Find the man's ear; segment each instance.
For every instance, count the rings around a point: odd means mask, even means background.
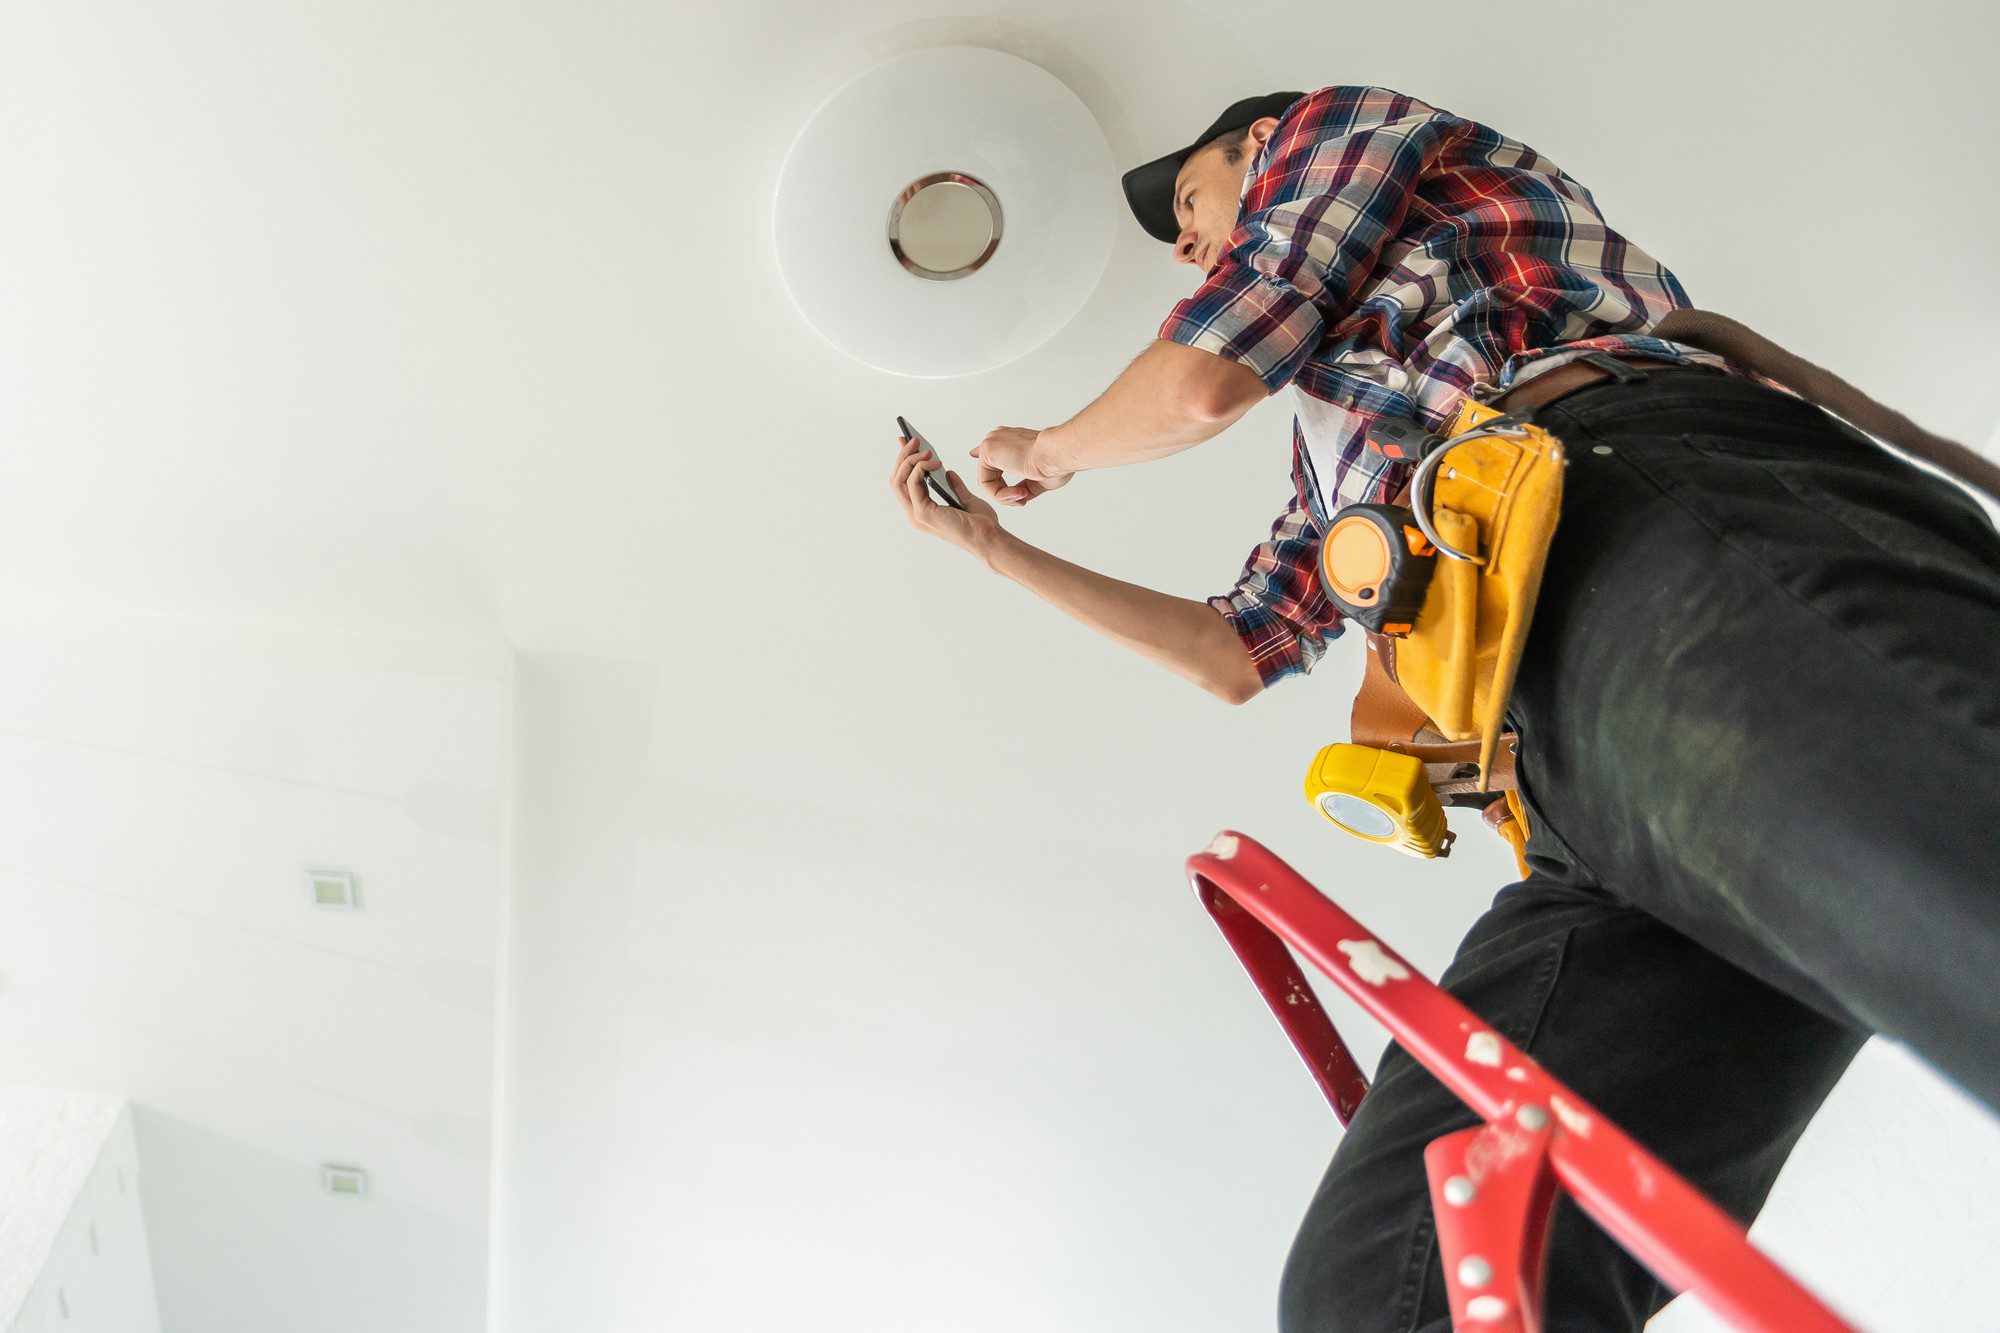
[[[1254,144],[1260,148],[1267,142],[1278,123],[1278,119],[1274,117],[1264,117],[1254,122],[1247,128]]]

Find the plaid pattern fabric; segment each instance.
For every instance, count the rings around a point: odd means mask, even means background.
[[[1330,514],[1350,503],[1384,501],[1398,490],[1412,465],[1381,460],[1365,448],[1366,428],[1378,414],[1417,419],[1433,431],[1444,429],[1463,394],[1504,389],[1592,350],[1724,367],[1712,354],[1645,336],[1645,330],[1689,299],[1670,271],[1608,227],[1588,191],[1535,151],[1490,129],[1387,89],[1336,86],[1294,102],[1250,167],[1229,249],[1196,292],[1171,310],[1158,336],[1238,361],[1254,370],[1273,393],[1289,384],[1306,400],[1294,422],[1293,495],[1229,593],[1210,599],[1241,636],[1266,684],[1312,667],[1344,621],[1318,591],[1317,542]]]

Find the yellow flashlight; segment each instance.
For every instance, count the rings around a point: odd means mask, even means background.
[[[1329,822],[1367,841],[1392,846],[1411,855],[1429,859],[1448,855],[1455,836],[1448,828],[1442,804],[1427,778],[1423,763],[1417,757],[1355,744],[1335,743],[1320,749],[1305,778],[1305,796]]]

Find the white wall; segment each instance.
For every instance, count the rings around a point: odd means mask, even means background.
[[[1837,1298],[1840,1311],[1859,1327],[1882,1333],[1939,1333],[1946,1330],[1982,1330],[1995,1326],[1989,1280],[2000,1257],[2000,1121],[1902,1046],[1877,1038],[1867,1044],[1796,1147],[1751,1234],[1754,1240],[1815,1290]],[[1655,1317],[1653,1333],[1726,1333],[1728,1326],[1688,1296]]]
[[[418,645],[277,635],[222,625],[14,610],[0,620],[0,920],[0,1078],[120,1093],[134,1099],[162,1316],[169,1333],[475,1329],[482,1323],[505,712],[502,657]],[[342,914],[312,907],[300,871],[307,865],[351,868],[360,875],[362,911]],[[368,1168],[374,1192],[359,1200],[324,1195],[317,1171],[326,1160]]]
[[[501,1333],[555,1328],[1199,1330],[1267,1325],[1280,1261],[1338,1129],[1219,937],[1179,881],[1178,860],[1227,818],[1263,824],[1272,843],[1435,975],[1506,865],[1477,828],[1418,885],[1389,854],[1350,862],[1345,845],[1282,806],[1256,815],[1227,794],[1232,775],[1176,765],[1174,737],[1204,739],[1197,710],[1154,699],[1161,725],[1115,752],[1074,751],[1053,767],[954,753],[940,729],[914,721],[907,743],[938,757],[933,797],[887,813],[854,803],[809,763],[775,763],[764,786],[736,792],[708,782],[674,740],[701,702],[676,695],[649,664],[529,654],[516,672],[516,783],[496,1181],[493,1309]],[[1752,1235],[1869,1329],[1914,1333],[1985,1326],[1981,1265],[2000,1245],[2000,1122],[1897,1046],[1871,1042],[1798,1148]],[[1384,1034],[1323,985],[1344,1034],[1371,1070]],[[1720,1327],[1685,1300],[1659,1318],[1661,1332]]]

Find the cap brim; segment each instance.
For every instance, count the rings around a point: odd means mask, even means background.
[[[1248,127],[1263,117],[1279,118],[1306,94],[1295,92],[1279,92],[1233,102],[1191,145],[1126,172],[1122,179],[1128,205],[1145,232],[1170,246],[1178,240],[1181,230],[1174,213],[1174,190],[1180,171],[1192,154],[1224,133]]]
[[[1175,218],[1173,207],[1173,192],[1180,171],[1192,149],[1187,148],[1151,161],[1124,173],[1122,183],[1130,209],[1145,231],[1157,240],[1171,245],[1176,241],[1181,230]]]

